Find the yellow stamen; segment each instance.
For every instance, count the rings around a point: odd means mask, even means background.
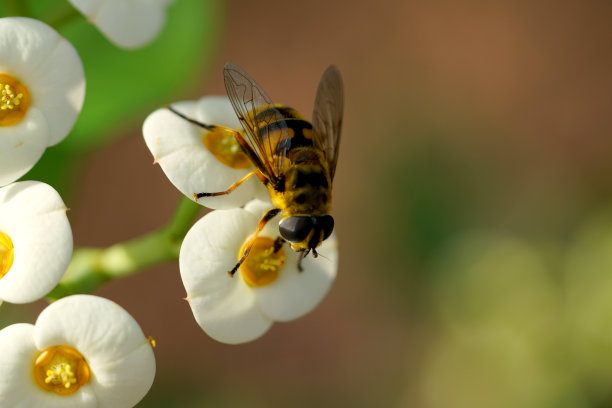
[[[148,340],[152,347],[153,348],[157,347],[156,346],[156,341],[152,336],[148,336]]]
[[[257,237],[254,242],[249,254],[240,267],[242,276],[246,283],[252,286],[263,286],[274,282],[277,278],[284,264],[286,257],[282,247],[275,252],[274,244],[274,240],[268,237]],[[243,254],[245,249],[250,243],[252,239],[248,239],[243,245],[239,253],[239,257]]]
[[[79,388],[87,383],[91,375],[89,366],[82,355],[72,347],[66,346],[54,346],[44,350],[39,354],[34,363],[33,374],[36,384],[44,390],[55,393],[59,395],[70,395],[76,392]]]
[[[8,273],[12,266],[14,258],[14,248],[13,243],[10,237],[6,234],[0,231],[0,279]]]
[[[250,167],[252,164],[235,138],[236,131],[231,129],[220,126],[215,126],[213,130],[205,131],[202,137],[202,141],[206,148],[222,163],[231,168],[240,169]]]
[[[30,97],[28,89],[18,80],[10,75],[6,74],[0,74],[0,126],[11,126],[20,122],[26,114],[30,103]]]

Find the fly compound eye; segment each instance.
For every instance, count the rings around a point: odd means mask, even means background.
[[[282,220],[279,225],[279,231],[282,237],[289,242],[296,243],[304,241],[307,237],[313,227],[313,222],[311,217],[293,216]]]
[[[323,240],[327,239],[331,234],[333,230],[334,226],[334,221],[331,215],[325,215],[323,216],[316,217],[316,222],[323,232]]]

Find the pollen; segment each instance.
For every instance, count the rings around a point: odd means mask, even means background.
[[[36,384],[45,391],[52,392],[59,395],[70,395],[75,393],[79,388],[87,383],[90,377],[90,371],[89,366],[82,355],[72,347],[63,346],[54,346],[46,349],[39,354],[34,363],[33,374]]]
[[[14,257],[14,248],[13,243],[10,237],[6,234],[0,231],[0,279],[6,275],[11,268],[13,263]]]
[[[252,165],[249,159],[242,149],[235,137],[237,131],[220,126],[215,126],[212,130],[206,131],[202,137],[202,141],[205,147],[222,163],[231,168],[238,169],[248,168]]]
[[[243,278],[247,284],[254,287],[268,285],[276,280],[285,262],[286,258],[283,248],[275,249],[274,240],[268,237],[257,237],[254,242],[248,255],[240,267],[241,273]],[[239,253],[240,256],[252,241],[250,238],[243,245]]]
[[[28,89],[17,79],[7,74],[0,74],[0,126],[11,126],[20,122],[25,115],[28,109],[30,101],[30,97]]]

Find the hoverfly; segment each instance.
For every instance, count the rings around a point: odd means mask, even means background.
[[[333,65],[326,69],[318,86],[314,106],[312,124],[295,110],[286,106],[274,103],[261,87],[242,69],[230,62],[224,66],[224,81],[228,96],[245,132],[233,131],[234,137],[256,169],[233,184],[225,191],[195,193],[195,199],[229,194],[250,177],[257,176],[267,188],[273,207],[260,218],[254,237],[258,234],[271,219],[280,214],[282,218],[279,224],[280,237],[275,242],[276,251],[285,242],[289,242],[293,250],[300,253],[298,265],[301,271],[301,260],[311,252],[317,257],[316,248],[331,235],[335,222],[330,214],[332,185],[338,158],[343,109],[343,85],[339,70]],[[217,126],[198,122],[168,107],[171,111],[194,124],[213,131]],[[251,250],[250,244],[229,274],[233,276]]]

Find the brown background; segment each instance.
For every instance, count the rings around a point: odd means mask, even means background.
[[[227,346],[209,339],[198,327],[185,300],[177,263],[155,267],[145,273],[106,285],[97,294],[116,300],[136,318],[146,334],[155,337],[158,370],[153,392],[142,405],[164,400],[164,395],[187,396],[186,406],[203,406],[196,401],[207,401],[212,406],[428,406],[420,393],[420,359],[432,335],[425,317],[405,300],[419,287],[406,291],[388,278],[389,272],[411,276],[415,265],[409,260],[410,230],[395,231],[395,222],[405,215],[398,199],[404,187],[392,178],[416,155],[414,147],[429,143],[458,159],[458,167],[471,169],[472,184],[455,195],[452,205],[477,217],[479,224],[534,235],[556,234],[566,226],[566,220],[609,196],[612,92],[612,3],[605,1],[398,1],[392,0],[287,2],[278,0],[263,2],[231,1],[227,3],[226,26],[218,54],[213,56],[211,74],[181,97],[194,100],[203,94],[224,94],[221,71],[226,60],[240,65],[277,100],[310,115],[318,79],[328,64],[337,64],[344,77],[346,92],[345,126],[334,192],[334,215],[340,242],[340,269],[331,293],[313,313],[293,323],[277,324],[260,340],[241,346]],[[180,195],[154,164],[137,127],[119,141],[95,154],[81,176],[79,197],[69,204],[76,245],[107,245],[157,228],[168,219]],[[448,174],[448,185],[453,186],[452,174]]]

